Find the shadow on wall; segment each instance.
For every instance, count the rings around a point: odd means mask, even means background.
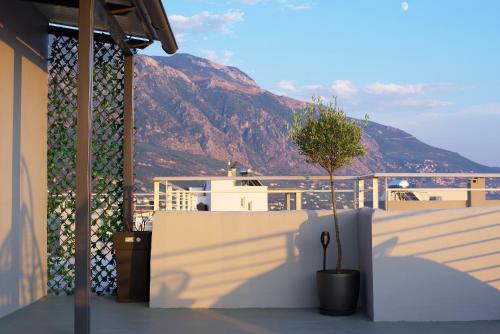
[[[454,321],[500,319],[500,210],[496,208],[469,208],[467,209],[418,212],[399,214],[375,213],[373,221],[373,269],[374,315],[375,320],[402,321]]]
[[[153,254],[151,301],[151,307],[214,307],[221,308],[244,307],[281,307],[285,308],[314,307],[318,306],[315,278],[316,271],[322,267],[322,248],[320,242],[321,231],[327,230],[333,233],[333,226],[330,215],[324,213],[320,215],[315,211],[309,211],[288,221],[285,215],[277,219],[270,218],[267,222],[260,222],[258,217],[266,217],[267,212],[252,219],[250,215],[238,214],[244,221],[234,221],[224,214],[200,213],[183,221],[180,214],[169,216],[169,225],[182,227],[182,233],[167,228],[161,235],[177,235],[176,240],[168,239],[163,243],[175,243],[166,247],[169,251],[159,254]],[[340,219],[344,252],[344,267],[357,268],[356,227],[353,223],[356,213],[352,211],[343,213],[347,220]],[[327,252],[327,266],[334,266],[336,258],[336,249],[333,240]],[[218,226],[218,219],[204,218],[211,215],[229,218],[227,229],[224,225]],[[193,240],[199,240],[199,247],[185,249],[186,244],[193,246]],[[184,235],[192,240],[179,240]],[[280,215],[272,214],[267,217],[277,217]],[[221,230],[214,232],[211,226]],[[231,234],[234,230],[239,230],[239,233]],[[162,270],[157,270],[161,262]],[[158,225],[167,226],[158,221]]]
[[[1,132],[3,164],[1,174],[1,179],[4,186],[1,206],[0,231],[0,317],[16,310],[20,307],[27,305],[45,294],[46,288],[45,258],[40,253],[40,229],[35,226],[34,204],[33,183],[28,163],[23,155],[21,146],[22,128],[22,119],[21,115],[24,101],[30,97],[22,80],[29,72],[25,65],[33,66],[46,72],[43,59],[31,49],[25,41],[11,32],[7,31],[7,26],[12,28],[14,17],[6,17],[13,12],[5,9],[6,1],[0,7],[0,59],[3,78],[1,86],[4,94],[0,94],[2,107],[2,117]],[[20,6],[17,1],[11,5],[15,8]],[[32,135],[24,133],[26,138]],[[46,196],[43,192],[40,197]]]
[[[24,158],[21,162],[21,173],[14,171],[12,189],[12,220],[10,229],[4,238],[4,242],[0,246],[0,316],[5,315],[31,303],[44,295],[47,288],[45,267],[42,256],[39,251],[40,247],[35,226],[35,219],[33,215],[33,199],[31,179]],[[21,200],[21,177],[24,189],[28,195],[28,200]]]
[[[337,256],[333,225],[331,216],[318,217],[317,211],[308,211],[308,220],[300,225],[298,232],[287,234],[287,250],[288,256],[286,262],[270,271],[250,279],[218,300],[213,306],[217,308],[231,307],[246,299],[250,299],[251,303],[263,306],[277,304],[281,307],[318,307],[318,301],[316,283],[316,271],[322,269],[322,247],[320,243],[321,232],[326,230],[330,232],[332,239],[327,251],[327,268],[334,268]],[[344,252],[343,268],[357,268],[357,253],[353,244],[356,240],[351,237],[356,233],[349,233],[341,218],[341,235]]]

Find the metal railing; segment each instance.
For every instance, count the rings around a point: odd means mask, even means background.
[[[500,205],[500,174],[486,173],[376,173],[362,176],[338,176],[334,177],[339,197],[349,194],[349,199],[345,199],[342,208],[359,208],[368,207],[389,210],[408,210],[434,208],[465,207],[487,205]],[[198,177],[154,177],[154,192],[150,194],[140,194],[148,200],[136,203],[136,210],[149,208],[150,211],[172,210],[187,211],[197,210],[197,199],[199,195],[210,196],[217,194],[233,194],[237,196],[256,193],[264,193],[269,196],[278,195],[284,195],[282,203],[271,208],[276,208],[301,210],[308,201],[304,200],[305,195],[329,205],[330,192],[328,176],[202,176]],[[178,184],[191,184],[204,185],[209,181],[233,181],[236,186],[230,189],[217,190],[203,189],[189,189],[183,188]],[[415,184],[408,188],[391,188],[388,184],[393,179],[406,179]],[[263,187],[238,187],[238,185],[255,179],[266,185]],[[489,199],[489,194],[497,194],[496,199]],[[290,183],[301,183],[296,187],[290,187]],[[492,184],[486,188],[486,180]],[[322,199],[318,199],[321,195],[327,195]]]

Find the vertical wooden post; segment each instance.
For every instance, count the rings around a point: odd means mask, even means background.
[[[160,184],[158,181],[154,181],[154,205],[153,209],[154,211],[158,211],[159,210],[160,194]]]
[[[364,183],[364,179],[359,179],[357,182],[357,190],[358,208],[362,208],[364,207],[365,197],[365,191],[364,193],[365,188]]]
[[[94,26],[93,22],[94,6],[94,0],[80,0],[79,5],[78,23],[79,27],[78,38],[78,66],[77,89],[77,114],[76,137],[76,204],[75,227],[75,286],[74,309],[74,334],[90,334],[90,282],[91,278],[90,261],[91,179],[91,155],[92,121],[93,70],[93,34]]]
[[[375,209],[379,208],[379,184],[378,179],[377,177],[373,177],[372,180],[372,200],[373,202],[372,207]]]
[[[134,103],[133,94],[134,61],[134,57],[130,55],[125,56],[124,69],[124,121],[123,154],[124,161],[123,166],[123,183],[124,185],[123,202],[125,227],[128,231],[132,230],[134,224],[133,217],[133,201],[134,179],[134,167],[133,163],[134,157]]]

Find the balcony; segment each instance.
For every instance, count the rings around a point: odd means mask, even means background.
[[[153,229],[150,308],[315,308],[317,304],[314,274],[321,266],[322,250],[319,241],[321,231],[328,230],[333,235],[329,186],[325,186],[326,176],[230,176],[226,177],[156,177],[153,194],[140,194],[136,203],[136,215],[141,227]],[[335,182],[339,190],[337,199],[341,205],[339,221],[344,252],[344,267],[360,269],[362,276],[362,295],[360,306],[373,321],[430,321],[493,320],[500,311],[497,301],[500,296],[500,258],[498,250],[500,210],[498,179],[500,174],[402,174],[379,173],[360,177],[348,176],[338,177]],[[335,254],[330,250],[326,266],[334,266]],[[266,201],[265,210],[262,204],[256,205],[255,201]],[[207,207],[196,207],[202,201]],[[219,181],[224,187],[216,187]]]
[[[499,174],[381,174],[337,178],[341,225],[346,267],[358,268],[362,273],[362,291],[357,315],[351,317],[327,318],[316,313],[318,302],[314,285],[315,271],[322,266],[319,232],[332,229],[328,187],[323,184],[325,177],[291,177],[155,178],[152,194],[137,194],[133,203],[133,51],[158,40],[166,52],[173,53],[178,49],[160,0],[74,1],[17,0],[0,2],[0,70],[0,101],[3,106],[0,147],[4,159],[0,173],[0,227],[0,333],[81,333],[174,332],[309,333],[330,331],[343,332],[461,332],[498,333],[500,325]],[[132,224],[134,216],[137,229],[152,228],[153,236],[150,304],[121,304],[115,302],[116,278],[111,234]],[[412,179],[409,187],[391,188],[391,179]],[[198,211],[201,198],[207,199],[206,212]],[[49,58],[49,33],[56,42]],[[330,249],[327,261],[331,267],[336,254]],[[214,189],[218,180],[231,189]],[[116,77],[105,77],[114,70]]]

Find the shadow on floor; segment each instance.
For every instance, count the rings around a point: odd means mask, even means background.
[[[337,334],[348,333],[362,333],[366,334],[379,333],[424,333],[428,334],[439,333],[452,333],[456,334],[467,333],[495,334],[500,333],[500,321],[442,322],[371,322],[361,313],[348,317],[331,317],[319,315],[314,309],[219,309],[215,310],[167,309],[149,309],[145,303],[116,303],[112,297],[94,297],[91,301],[92,334],[117,333],[123,334],[134,333],[154,334],[165,333],[202,333],[206,334],[217,333],[260,333],[264,334],[277,333],[324,333],[333,332]],[[15,333],[64,334],[73,332],[73,298],[65,296],[49,296],[0,320],[0,333],[5,334]]]

